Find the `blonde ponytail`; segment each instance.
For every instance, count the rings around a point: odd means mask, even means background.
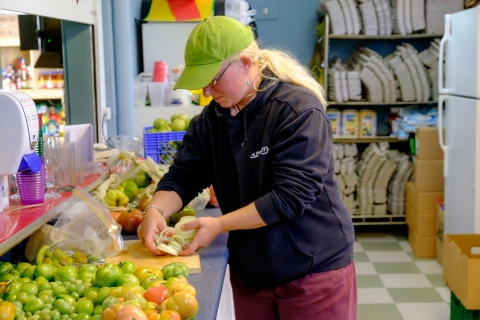
[[[229,58],[229,60],[239,59],[240,56],[245,55],[249,56],[254,63],[258,64],[262,77],[279,81],[291,83],[305,88],[318,98],[325,110],[326,108],[325,92],[323,88],[314,77],[308,68],[299,63],[293,56],[286,52],[273,49],[260,49],[256,41],[253,41],[251,45],[241,52]],[[273,72],[273,76],[268,71]]]

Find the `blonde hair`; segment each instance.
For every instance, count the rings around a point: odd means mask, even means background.
[[[301,64],[290,54],[281,50],[271,49],[260,49],[260,48],[255,40],[254,42],[241,52],[227,59],[229,61],[239,60],[241,56],[247,56],[251,58],[253,62],[259,66],[260,73],[263,78],[275,80],[277,81],[288,82],[305,88],[318,98],[325,110],[327,105],[326,102],[324,89],[314,77],[310,70]]]

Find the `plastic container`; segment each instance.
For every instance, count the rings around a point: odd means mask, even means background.
[[[339,137],[341,134],[341,121],[342,115],[340,110],[333,108],[329,108],[331,109],[327,109],[327,116],[330,122],[332,128],[333,136],[334,137]]]
[[[358,137],[358,121],[359,115],[357,110],[351,109],[346,109],[342,111],[342,118],[341,123],[342,131],[341,129],[342,135],[342,137],[350,138],[354,138]]]
[[[150,126],[148,127],[144,127],[143,131],[144,143],[144,148],[145,158],[150,157],[157,163],[162,164],[171,164],[173,160],[176,153],[175,145],[169,142],[177,142],[182,141],[186,131],[180,131],[159,133],[159,132],[150,133],[146,132],[154,127]]]
[[[360,137],[372,137],[376,136],[377,128],[377,115],[375,111],[368,109],[364,109],[359,111],[359,128],[358,132]]]
[[[24,205],[44,203],[45,185],[45,168],[42,159],[42,165],[40,171],[36,173],[33,172],[29,169],[20,172],[16,175],[17,179],[18,189],[20,195],[21,203]]]
[[[469,310],[465,308],[461,302],[456,296],[453,292],[451,292],[450,313],[450,319],[455,320],[480,320],[480,310]]]

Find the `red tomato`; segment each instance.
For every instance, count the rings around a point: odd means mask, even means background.
[[[118,218],[117,222],[122,226],[122,232],[129,233],[133,233],[137,232],[137,229],[143,220],[143,213],[139,210],[135,208],[134,208],[129,211],[122,212],[122,213]]]
[[[116,318],[116,320],[148,320],[148,319],[145,313],[139,307],[129,304],[131,305],[126,305],[121,308],[118,312]]]
[[[15,318],[15,307],[13,303],[7,301],[4,301],[0,302],[0,320],[14,320]]]
[[[114,304],[104,310],[101,315],[101,320],[115,320],[118,313],[123,307],[124,306],[119,303],[115,304]]]
[[[176,293],[171,297],[165,300],[164,301],[161,306],[164,310],[173,310],[179,313],[182,319],[194,319],[198,311],[198,302],[196,298],[192,295],[186,291],[181,291]]]
[[[117,221],[119,217],[122,213],[121,211],[110,211],[111,214],[115,221]]]
[[[179,313],[173,310],[164,310],[160,315],[160,319],[181,320]]]
[[[137,231],[137,235],[139,239],[143,241],[144,239],[143,235],[145,224],[144,226],[144,222],[143,222],[138,226]]]
[[[149,202],[149,199],[147,198],[145,198],[141,200],[138,206],[138,209],[143,212],[147,206]]]
[[[146,290],[144,294],[143,295],[146,300],[157,304],[161,304],[166,298],[170,297],[170,292],[168,288],[161,286],[157,286],[159,287],[152,287]]]

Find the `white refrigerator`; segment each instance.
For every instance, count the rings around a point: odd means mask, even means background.
[[[445,138],[439,129],[440,144],[444,152],[445,195],[444,193],[445,215],[444,228],[445,234],[469,234],[480,233],[480,7],[478,7],[445,16],[445,32],[440,44],[439,57],[439,127],[442,127],[442,111],[445,107]],[[443,69],[441,57],[445,57],[445,69]]]

